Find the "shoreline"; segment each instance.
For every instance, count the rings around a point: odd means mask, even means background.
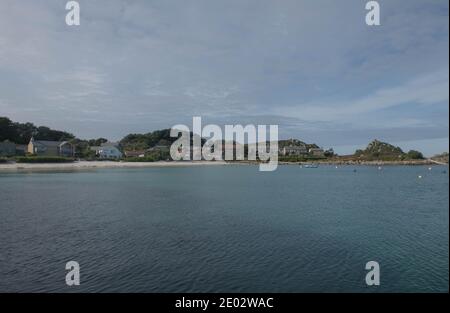
[[[76,161],[69,163],[10,163],[0,164],[0,172],[26,171],[31,170],[77,170],[96,169],[119,168],[140,168],[163,167],[175,167],[198,166],[214,166],[225,165],[229,163],[218,161],[211,162],[205,161],[187,161],[175,162],[173,161],[169,162],[165,161],[147,162],[126,162],[104,161]]]
[[[352,166],[356,165],[367,166],[411,166],[434,165],[439,165],[448,166],[448,164],[439,162],[429,159],[425,159],[423,160],[415,160],[393,161],[384,161],[380,160],[368,161],[341,160],[328,160],[308,162],[302,162],[299,164],[307,164],[309,163],[321,165],[347,165]]]
[[[11,172],[49,170],[83,170],[96,169],[119,168],[143,168],[166,167],[208,166],[239,165],[259,165],[259,162],[245,161],[230,162],[222,161],[168,161],[146,162],[126,162],[104,161],[76,161],[72,163],[0,163],[0,172]],[[340,161],[334,160],[306,162],[279,162],[278,165],[296,165],[313,164],[331,166],[418,166],[435,165],[448,166],[448,164],[426,159],[427,160],[405,161]]]

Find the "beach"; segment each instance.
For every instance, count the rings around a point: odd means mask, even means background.
[[[70,163],[10,163],[0,164],[0,172],[28,170],[78,170],[104,168],[136,168],[159,167],[181,167],[186,166],[225,165],[228,163],[221,161],[180,161],[178,162],[174,161],[166,162],[168,161],[146,162],[126,162],[104,161],[78,161]]]

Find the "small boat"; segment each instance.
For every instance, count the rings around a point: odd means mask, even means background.
[[[318,168],[318,165],[316,164],[304,164],[303,167],[306,168]]]

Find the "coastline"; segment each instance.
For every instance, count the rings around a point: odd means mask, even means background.
[[[94,161],[76,161],[72,163],[10,163],[0,164],[0,172],[11,172],[49,170],[84,170],[95,169],[118,168],[142,168],[165,167],[207,166],[240,165],[256,165],[260,162],[244,161],[233,162],[219,161],[177,161],[137,162]],[[406,161],[343,161],[335,160],[304,162],[279,162],[278,165],[299,165],[311,163],[321,165],[338,166],[404,166],[437,165],[448,166],[448,164],[439,162],[429,159],[424,160]]]
[[[279,161],[277,165],[300,165],[313,164],[317,165],[338,166],[402,166],[420,166],[433,165],[448,166],[448,163],[440,162],[431,159],[415,160],[393,161],[374,160],[374,161],[348,160],[335,160],[331,159],[329,160],[313,160],[309,161],[295,162]],[[236,164],[249,165],[251,164],[256,165],[261,163],[255,161],[234,161],[229,164]]]
[[[93,169],[116,168],[139,168],[162,167],[174,167],[197,166],[212,166],[225,165],[228,163],[221,161],[185,161],[175,162],[173,161],[169,162],[165,161],[149,162],[126,162],[104,161],[76,161],[72,163],[12,163],[0,164],[0,173],[3,172],[35,170],[80,170]]]
[[[414,160],[394,161],[390,161],[376,160],[372,161],[340,160],[328,160],[312,162],[312,163],[326,165],[353,165],[376,166],[409,166],[432,165],[447,165],[449,164],[442,163],[429,159],[424,159],[422,160]]]

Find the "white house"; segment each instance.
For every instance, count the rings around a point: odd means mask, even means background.
[[[101,145],[102,146],[97,146],[91,147],[91,150],[95,151],[97,156],[100,158],[107,159],[118,159],[122,158],[123,154],[122,153],[118,148],[118,144],[106,142]]]

